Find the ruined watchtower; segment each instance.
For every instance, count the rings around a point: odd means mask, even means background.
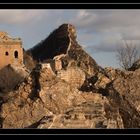
[[[10,64],[20,65],[23,64],[23,53],[22,42],[20,38],[12,38],[12,37],[7,34],[9,33],[4,32],[0,32],[0,68],[2,68],[7,65]]]

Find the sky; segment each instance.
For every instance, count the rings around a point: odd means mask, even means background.
[[[76,27],[77,31],[77,39],[79,43],[83,48],[87,52],[91,55],[100,66],[105,67],[110,67],[120,68],[116,57],[116,50],[121,46],[123,46],[123,40],[131,41],[132,43],[136,45],[139,50],[140,48],[140,10],[106,10],[101,9],[99,10],[94,10],[78,9],[72,10],[65,9],[59,10],[55,9],[47,10],[44,9],[40,10],[10,10],[0,10],[0,31],[5,31],[9,33],[13,37],[20,37],[23,42],[23,46],[26,50],[32,47],[44,39],[55,29],[59,26],[64,23],[68,23],[72,24]]]

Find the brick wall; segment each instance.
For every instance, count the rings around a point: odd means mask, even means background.
[[[3,35],[4,37],[3,33],[1,37],[1,31],[0,33],[0,68],[2,68],[7,65],[10,64],[14,64],[18,65],[23,64],[23,51],[22,44],[21,40],[17,39],[13,39],[8,37],[6,33],[4,38]]]

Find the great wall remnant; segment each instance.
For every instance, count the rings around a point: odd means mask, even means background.
[[[8,65],[8,64],[21,65],[23,64],[23,53],[22,42],[20,38],[13,38],[10,36],[9,36],[7,32],[0,32],[0,69]]]

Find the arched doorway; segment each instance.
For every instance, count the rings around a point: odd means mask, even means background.
[[[14,57],[17,58],[18,58],[18,51],[15,51],[14,53]]]
[[[6,51],[5,54],[7,56],[10,54]]]

